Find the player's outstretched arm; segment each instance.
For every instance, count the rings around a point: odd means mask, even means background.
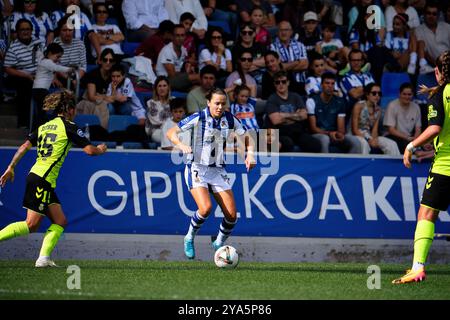
[[[92,145],[88,145],[82,149],[87,154],[91,156],[95,156],[103,154],[107,151],[107,147],[105,144],[101,144],[97,146]]]
[[[17,151],[14,156],[11,162],[6,170],[0,178],[0,184],[3,188],[8,180],[14,181],[14,169],[17,164],[20,160],[28,151],[32,146],[31,142],[28,140],[22,144]]]
[[[436,137],[440,133],[441,129],[441,127],[437,125],[430,125],[425,131],[414,140],[408,144],[408,145],[405,150],[403,157],[403,162],[406,168],[411,168],[411,159],[415,148],[419,147],[424,145]]]
[[[174,126],[168,130],[166,135],[169,140],[173,143],[175,147],[173,148],[181,150],[184,154],[192,153],[192,151],[191,147],[183,144],[180,140],[178,136],[178,133],[182,131],[181,130],[178,126]]]

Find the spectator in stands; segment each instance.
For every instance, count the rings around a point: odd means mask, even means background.
[[[190,63],[185,63],[187,56],[187,51],[183,46],[186,35],[186,29],[181,25],[176,25],[174,28],[173,41],[166,45],[161,51],[158,57],[156,68],[157,75],[161,75],[168,76],[172,89],[186,92],[194,85],[199,83],[199,75]]]
[[[172,150],[174,146],[172,142],[167,138],[167,133],[169,129],[175,126],[185,117],[186,113],[186,100],[181,98],[175,98],[170,100],[170,109],[171,117],[165,120],[162,125],[161,130],[161,139],[160,137],[161,145],[161,149],[166,150]],[[186,141],[186,135],[180,132],[180,138],[183,144],[190,145],[189,141]]]
[[[313,53],[310,57],[309,70],[310,68],[310,76],[306,80],[305,89],[307,96],[310,96],[321,93],[322,85],[321,86],[322,80],[322,76],[326,71],[326,67],[324,57],[317,53]],[[335,86],[333,94],[339,97],[343,97],[343,94],[339,87],[337,82],[335,78]]]
[[[123,66],[119,64],[115,64],[111,69],[111,82],[108,87],[107,96],[111,97],[113,101],[108,104],[108,108],[110,115],[130,115],[135,116],[138,120],[138,125],[144,126],[146,117],[145,115],[145,111],[140,100],[136,94],[131,80],[125,76],[125,71]]]
[[[349,52],[349,56],[348,58],[350,65],[351,70],[343,77],[340,84],[342,91],[348,102],[347,106],[348,106],[346,114],[348,119],[351,114],[351,110],[357,101],[361,100],[364,96],[364,87],[370,83],[375,82],[372,76],[369,72],[362,72],[361,68],[364,64],[364,56],[362,51],[358,49],[353,49]]]
[[[239,119],[247,131],[259,132],[259,126],[256,117],[256,98],[250,96],[250,88],[245,85],[239,85],[234,90],[234,96],[235,100],[230,107],[230,112],[238,119]]]
[[[237,12],[239,13],[240,21],[243,22],[251,22],[251,15],[252,9],[256,6],[261,7],[264,11],[266,15],[265,24],[264,22],[264,27],[272,27],[276,26],[276,22],[271,5],[265,0],[234,0],[237,5]]]
[[[161,127],[164,122],[168,119],[170,119],[170,111],[171,89],[168,77],[162,76],[158,76],[156,80],[155,79],[153,94],[152,98],[147,101],[147,106],[145,126],[145,130],[149,138],[154,142],[161,143]]]
[[[194,23],[196,19],[192,13],[188,12],[184,12],[180,17],[180,24],[183,25],[186,31],[186,37],[183,45],[186,49],[188,56],[187,60],[196,70],[198,67],[197,50],[199,39],[195,33],[191,31]]]
[[[102,127],[108,130],[109,113],[107,105],[113,102],[112,97],[106,95],[109,84],[111,81],[111,67],[116,63],[114,52],[112,49],[108,48],[103,50],[100,57],[99,67],[93,70],[86,75],[81,84],[86,87],[86,90],[81,101],[77,105],[76,111],[80,114],[93,114],[98,116]]]
[[[141,42],[157,32],[158,31],[158,27],[162,21],[169,19],[168,13],[166,9],[164,0],[123,0],[122,6],[122,10],[127,26],[127,40],[131,42]]]
[[[354,1],[355,5],[349,10],[348,15],[348,33],[351,33],[352,29],[356,28],[359,29],[363,25],[361,21],[364,23],[367,17],[366,16],[368,11],[368,7],[372,5],[377,5],[374,0],[357,0],[359,1]],[[378,6],[380,15],[379,17],[380,19],[379,23],[381,28],[379,31],[380,41],[384,40],[384,32],[386,27],[385,18],[381,8]]]
[[[257,85],[256,80],[248,73],[250,72],[253,60],[252,52],[249,50],[244,50],[239,57],[239,61],[237,66],[237,70],[231,73],[228,77],[225,84],[225,90],[232,100],[234,100],[233,94],[235,87],[244,84],[250,88],[251,92],[251,96],[256,97],[257,95]]]
[[[325,64],[327,70],[331,72],[335,73],[348,63],[347,58],[348,58],[349,48],[343,45],[342,40],[334,38],[336,30],[336,25],[333,23],[329,23],[323,26],[322,33],[323,40],[319,41],[316,46],[315,51],[324,56]],[[311,56],[308,52],[308,56],[311,57]]]
[[[236,36],[236,31],[238,23],[238,17],[236,13],[237,7],[234,0],[218,0],[220,1],[212,0],[201,0],[202,6],[204,9],[205,14],[208,20],[219,21],[224,21],[228,23],[231,31],[231,39],[235,40]]]
[[[292,28],[289,22],[285,21],[280,21],[278,31],[278,36],[272,44],[270,49],[277,52],[280,56],[284,70],[293,72],[295,80],[302,90],[300,93],[304,95],[304,84],[306,80],[306,71],[308,68],[309,63],[305,46],[300,42],[292,38],[293,32]]]
[[[319,24],[317,12],[309,11],[304,14],[304,19],[303,17],[304,22],[302,26],[299,30],[293,32],[298,33],[298,40],[305,46],[308,56],[311,52],[315,51],[317,43],[322,40],[321,33],[319,29]]]
[[[16,24],[15,29],[17,32],[17,39],[11,43],[6,53],[4,64],[5,72],[8,76],[7,81],[16,92],[16,105],[18,109],[18,127],[29,127],[30,113],[30,107],[32,92],[32,88],[38,63],[43,57],[43,43],[38,39],[32,38],[33,28],[32,23],[26,19],[19,19]]]
[[[172,21],[168,20],[164,20],[159,24],[158,31],[144,40],[136,50],[136,55],[142,55],[152,61],[153,67],[155,67],[157,62],[158,56],[163,47],[169,43],[173,40],[173,30],[175,25]]]
[[[46,113],[43,109],[45,97],[49,94],[49,89],[53,81],[55,72],[70,73],[75,70],[71,68],[62,66],[58,64],[64,52],[63,48],[56,43],[49,44],[44,52],[44,58],[39,62],[36,73],[36,76],[34,80],[32,94],[35,105],[35,110],[37,111],[36,118],[36,122],[34,122],[34,128],[30,128],[33,130],[49,120],[46,116]]]
[[[409,29],[414,29],[420,25],[420,19],[416,9],[412,6],[409,5],[408,0],[393,0],[390,5],[386,8],[385,13],[386,32],[392,32],[394,29],[394,17],[398,14],[406,14],[408,17],[408,23]]]
[[[14,39],[17,37],[17,33],[15,29],[15,25],[19,19],[27,19],[32,23],[33,27],[33,37],[40,39],[42,43],[49,44],[53,41],[54,37],[53,28],[54,30],[53,24],[48,14],[42,11],[41,4],[41,0],[15,0],[14,7],[14,11],[10,17],[11,25],[11,38]]]
[[[60,25],[59,21],[68,16],[69,17],[69,27],[74,30],[74,38],[82,41],[83,42],[88,39],[91,46],[96,53],[96,57],[100,56],[101,50],[101,46],[97,37],[94,31],[88,15],[84,11],[76,12],[69,12],[69,7],[74,4],[87,12],[84,7],[80,4],[80,0],[63,0],[61,4],[61,9],[53,12],[51,17],[53,25],[54,30],[58,29]],[[77,23],[76,18],[80,18],[79,19],[80,26],[78,28]]]
[[[280,58],[277,52],[273,51],[269,51],[264,55],[266,70],[263,75],[262,82],[261,99],[267,100],[272,93],[276,90],[273,77],[276,73],[283,70],[283,66],[281,62]],[[297,89],[295,80],[290,72],[287,72],[288,77],[289,81],[289,91],[294,92],[298,92],[298,87]]]
[[[260,43],[262,46],[267,47],[271,44],[271,36],[268,30],[263,26],[264,22],[265,16],[264,10],[260,7],[256,6],[252,9],[250,17],[252,25],[255,29],[255,41],[256,43]]]
[[[57,35],[54,42],[60,45],[63,49],[64,53],[60,61],[60,64],[67,67],[71,67],[78,70],[81,79],[85,74],[87,67],[86,49],[84,44],[81,40],[74,38],[74,30],[69,24],[68,20],[70,16],[67,16],[58,21],[58,27],[56,31]],[[57,73],[55,78],[54,83],[57,87],[61,88],[64,86],[60,81],[67,81],[67,74],[61,73]]]
[[[424,14],[424,23],[417,27],[415,31],[417,39],[417,45],[419,61],[419,72],[422,74],[432,72],[434,71],[433,67],[437,58],[445,51],[450,50],[450,25],[443,21],[438,21],[440,12],[438,4],[431,1],[426,3]]]
[[[329,146],[334,146],[344,153],[361,153],[362,149],[359,140],[355,137],[346,133],[346,123],[345,119],[346,115],[345,100],[335,95],[334,90],[336,82],[336,78],[334,74],[330,73],[324,73],[321,77],[321,90],[320,94],[311,96],[306,102],[310,129],[314,137],[320,141],[321,149],[322,154],[330,152]]]
[[[404,72],[405,71],[412,75],[416,73],[417,63],[417,41],[414,32],[409,31],[408,21],[409,17],[404,13],[398,13],[393,19],[393,30],[386,33],[385,45],[390,51],[390,53],[397,62],[399,67],[398,71]]]
[[[207,19],[204,12],[199,0],[185,0],[181,1],[175,0],[165,0],[166,7],[170,20],[175,23],[179,23],[181,15],[186,12],[190,12],[195,18],[195,20],[191,30],[193,32],[202,40],[205,36],[206,32],[208,28],[208,24]]]
[[[216,68],[216,79],[219,87],[223,87],[225,83],[226,77],[233,71],[232,64],[232,58],[231,51],[225,47],[224,38],[224,34],[222,28],[218,27],[210,27],[205,37],[206,48],[202,49],[199,56],[199,62],[198,60],[200,71],[205,65],[210,65]]]
[[[381,87],[375,83],[371,83],[364,88],[366,99],[361,101],[357,102],[353,109],[352,118],[352,133],[361,143],[363,154],[369,154],[373,148],[380,148],[384,154],[396,156],[401,154],[395,141],[383,136],[379,136],[379,128],[382,111],[379,105],[382,96]]]
[[[200,71],[200,86],[196,87],[189,92],[187,96],[187,109],[188,115],[199,111],[203,109],[207,102],[206,95],[212,88],[216,86],[216,78],[217,70],[214,66],[210,65],[205,65]],[[227,98],[226,110],[229,110],[229,103]]]
[[[116,58],[120,61],[122,60],[124,53],[122,50],[121,45],[125,38],[123,34],[117,25],[107,23],[109,16],[109,11],[107,5],[104,3],[95,3],[93,7],[95,18],[96,23],[93,25],[93,29],[96,34],[102,51],[106,48],[110,48],[114,51]],[[97,58],[97,53],[93,47],[92,49],[92,57]]]
[[[313,137],[308,132],[307,112],[301,96],[296,93],[290,92],[288,88],[289,82],[286,71],[281,71],[274,75],[274,83],[277,91],[269,97],[266,106],[266,118],[265,128],[270,128],[279,129],[279,134],[282,147],[281,151],[286,151],[288,152],[295,151],[295,145],[303,152],[315,152],[317,153],[321,151],[321,146],[320,141]]]
[[[421,134],[421,114],[420,107],[412,101],[414,94],[412,85],[408,83],[405,83],[400,86],[400,95],[398,99],[391,101],[388,105],[384,118],[383,125],[387,127],[388,133],[387,137],[393,140],[397,143],[400,153],[404,153],[406,146]]]
[[[250,23],[244,23],[240,25],[240,33],[235,45],[232,50],[234,62],[233,63],[235,71],[239,65],[239,58],[244,50],[246,51],[250,50],[253,60],[250,66],[249,73],[255,80],[260,85],[262,81],[262,75],[264,71],[265,64],[264,59],[264,55],[267,50],[264,46],[254,40],[256,36],[255,27]]]

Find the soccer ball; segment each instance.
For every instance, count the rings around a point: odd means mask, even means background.
[[[217,267],[230,269],[234,268],[238,265],[239,261],[239,255],[234,247],[227,245],[220,247],[215,253],[214,257],[214,261]]]

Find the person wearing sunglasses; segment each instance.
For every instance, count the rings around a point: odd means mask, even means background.
[[[424,8],[424,22],[414,30],[417,38],[417,52],[419,59],[420,72],[421,74],[434,72],[433,66],[436,60],[442,53],[450,49],[450,25],[443,21],[439,21],[440,12],[438,3],[429,1]]]
[[[106,48],[111,48],[114,52],[118,60],[122,60],[124,53],[122,50],[121,45],[125,38],[118,26],[113,24],[108,24],[107,22],[109,15],[108,8],[105,3],[95,3],[93,7],[95,18],[96,23],[93,25],[93,29],[97,37],[101,47],[101,52]],[[91,48],[93,58],[97,58],[97,53],[95,48]]]
[[[279,71],[274,76],[274,83],[276,90],[268,99],[266,105],[266,114],[264,128],[278,129],[280,140],[282,147],[281,152],[291,152],[300,150],[302,152],[312,152],[317,153],[321,152],[321,146],[320,141],[309,133],[308,123],[307,119],[308,117],[306,108],[302,98],[299,94],[289,91],[289,81],[286,71]]]
[[[231,73],[227,78],[225,84],[225,91],[230,95],[230,99],[234,100],[233,96],[233,92],[236,86],[242,85],[246,85],[250,88],[252,97],[256,97],[257,91],[257,83],[255,79],[250,75],[250,71],[252,66],[253,60],[252,52],[249,50],[244,50],[239,57],[239,60],[237,66],[237,70]]]
[[[54,37],[53,29],[53,24],[48,14],[42,10],[40,1],[36,0],[15,0],[14,3],[14,11],[10,19],[12,28],[11,29],[11,35],[14,40],[17,36],[17,32],[15,29],[15,25],[19,19],[25,18],[31,22],[33,26],[33,37],[39,39],[47,45],[53,41]]]
[[[395,141],[383,136],[379,136],[380,119],[382,114],[382,111],[379,105],[382,94],[381,87],[375,83],[371,83],[364,88],[366,99],[359,102],[354,106],[352,114],[352,133],[360,142],[363,154],[369,154],[374,149],[380,149],[384,154],[396,156],[401,154]]]
[[[384,116],[383,125],[387,127],[388,133],[387,137],[393,140],[397,143],[400,152],[403,153],[408,143],[412,141],[420,135],[422,126],[421,117],[421,113],[419,105],[413,102],[414,93],[412,84],[408,83],[404,83],[400,86],[399,93],[399,98],[392,101],[388,104],[386,112]]]

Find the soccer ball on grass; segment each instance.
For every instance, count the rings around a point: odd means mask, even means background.
[[[239,261],[239,255],[234,247],[227,245],[220,247],[215,253],[214,257],[214,261],[217,267],[230,269],[234,268],[238,265]]]

